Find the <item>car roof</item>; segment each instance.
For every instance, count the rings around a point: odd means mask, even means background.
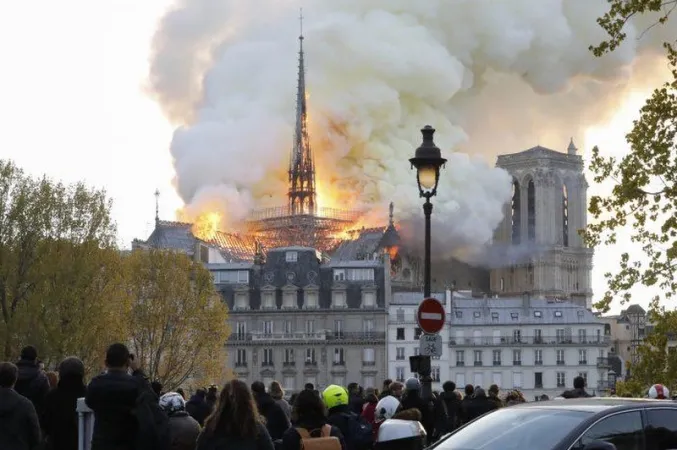
[[[677,408],[677,402],[669,400],[665,400],[611,397],[593,397],[589,398],[564,399],[523,403],[513,406],[519,408],[533,408],[558,410],[581,411],[593,413],[598,413],[612,408],[617,410],[632,409],[637,407],[650,408],[665,406]]]

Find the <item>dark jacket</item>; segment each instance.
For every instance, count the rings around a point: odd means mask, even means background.
[[[420,392],[418,391],[412,390],[407,392],[401,402],[402,409],[405,410],[415,408],[420,411],[422,418],[421,422],[428,436],[433,436],[435,427],[434,406],[433,402],[424,401],[420,396]]]
[[[339,429],[340,433],[344,436],[346,450],[365,450],[354,441],[357,437],[351,435],[350,430],[352,417],[359,421],[361,416],[354,413],[351,409],[349,405],[339,405],[329,410],[329,414],[327,418],[327,423]]]
[[[15,391],[27,398],[32,402],[39,416],[41,415],[44,407],[44,403],[46,396],[50,389],[49,381],[45,373],[41,371],[37,362],[25,360],[20,360],[15,364],[18,368],[18,378],[14,388]]]
[[[486,395],[477,395],[464,405],[464,417],[466,422],[469,422],[492,410],[499,409],[495,402],[491,401]]]
[[[197,450],[274,450],[273,442],[266,428],[263,424],[259,424],[259,432],[257,438],[242,438],[219,434],[205,430],[198,436]]]
[[[39,420],[34,406],[29,400],[12,389],[8,388],[0,388],[0,448],[3,450],[33,450],[38,449],[41,442],[41,434]]]
[[[255,399],[260,413],[266,420],[266,427],[270,436],[273,441],[281,439],[284,433],[291,425],[289,420],[280,405],[267,393],[255,393]]]
[[[495,404],[497,408],[501,408],[501,407],[505,406],[502,400],[496,395],[492,393],[489,393],[488,399]]]
[[[194,394],[186,404],[186,411],[198,422],[200,426],[203,426],[206,418],[208,417],[211,412],[211,407],[206,401],[204,395],[200,395]]]
[[[460,426],[462,414],[461,402],[454,391],[445,391],[440,394],[440,399],[446,408],[445,411],[447,415],[447,432],[451,432]]]
[[[197,440],[201,430],[200,426],[197,421],[184,411],[180,411],[174,413],[169,416],[169,422],[171,437],[171,450],[195,450],[197,445]]]
[[[137,371],[132,376],[123,371],[114,370],[93,378],[87,388],[85,399],[86,403],[94,412],[95,417],[92,441],[92,450],[134,450],[137,433],[137,423],[133,413],[137,399],[143,389],[153,392],[142,371]]]
[[[358,415],[361,415],[363,407],[365,402],[364,398],[359,395],[355,394],[351,394],[349,400],[349,404],[351,411]]]
[[[309,418],[305,417],[301,417],[298,422],[293,428],[289,428],[283,435],[282,439],[282,443],[278,450],[300,450],[301,446],[301,437],[296,428],[304,428],[310,433],[316,430],[319,430],[328,423],[324,417],[313,417]],[[346,446],[343,434],[341,432],[338,427],[332,426],[330,435],[338,438],[341,444],[342,450],[346,450]],[[311,436],[316,437],[315,432]],[[320,432],[316,432],[318,436]]]
[[[564,392],[561,396],[566,399],[579,398],[587,398],[594,397],[590,394],[586,392],[584,388],[574,388],[574,389],[567,391]]]
[[[449,421],[446,408],[446,405],[442,399],[438,396],[433,400],[434,422],[434,431],[433,435],[428,438],[428,444],[431,444],[442,436],[446,434],[451,431],[449,427]]]
[[[78,450],[78,415],[76,411],[77,399],[85,396],[86,389],[80,376],[67,376],[59,380],[57,387],[51,390],[46,396],[42,419],[42,423],[48,450]]]

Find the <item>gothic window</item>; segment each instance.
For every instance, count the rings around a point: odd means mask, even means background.
[[[520,217],[521,213],[520,198],[520,186],[517,180],[513,179],[512,188],[511,216],[512,242],[514,244],[519,244],[521,235],[521,222]]]
[[[529,180],[527,190],[527,210],[528,240],[531,242],[535,241],[536,229],[535,199],[535,185],[533,180]]]
[[[562,218],[563,228],[562,230],[563,246],[568,247],[569,245],[569,240],[568,236],[569,232],[569,212],[568,191],[565,183],[562,187],[562,211],[563,216]]]

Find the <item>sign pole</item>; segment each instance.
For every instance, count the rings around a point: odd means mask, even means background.
[[[443,306],[439,300],[428,296],[420,304],[417,313],[417,320],[423,334],[419,337],[422,345],[416,363],[416,371],[421,382],[421,395],[422,399],[428,401],[433,399],[432,390],[431,365],[431,356],[441,356],[441,338],[438,333],[444,328],[446,314]]]

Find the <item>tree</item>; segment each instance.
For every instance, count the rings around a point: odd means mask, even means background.
[[[659,287],[662,293],[654,298],[672,298],[677,289],[677,197],[677,150],[675,143],[677,128],[677,51],[671,42],[663,44],[672,75],[661,88],[656,89],[641,109],[640,117],[626,136],[631,151],[621,159],[601,157],[598,147],[594,148],[590,168],[597,183],[612,181],[614,185],[611,196],[592,196],[589,211],[597,221],[590,225],[584,233],[587,243],[592,246],[616,243],[618,233],[626,233],[626,226],[631,225],[630,238],[640,245],[645,258],[632,256],[627,252],[622,255],[619,272],[606,274],[608,289],[604,297],[595,307],[607,312],[613,298],[619,295],[624,303],[631,299],[630,290],[637,284]],[[609,39],[589,48],[598,58],[614,51],[627,38],[623,28],[629,21],[642,16],[656,19],[650,27],[664,25],[677,5],[677,0],[609,0],[610,10],[597,21],[608,34]]]
[[[225,370],[225,343],[229,336],[227,307],[215,290],[212,276],[204,266],[181,253],[163,250],[138,250],[125,257],[128,287],[132,302],[129,318],[131,350],[140,360],[149,377],[162,383],[167,391],[173,389],[196,378],[208,380],[217,383],[223,381]]]
[[[95,293],[85,280],[74,284],[73,273],[65,283],[65,273],[77,267],[84,272],[91,264],[103,270],[103,257],[110,254],[115,242],[115,226],[110,215],[111,204],[104,191],[90,189],[83,184],[65,185],[43,177],[38,179],[28,176],[11,162],[0,160],[0,313],[0,332],[5,360],[16,356],[19,345],[30,343],[44,349],[51,346],[76,353],[88,340],[78,342],[76,338],[62,333],[57,336],[46,332],[38,336],[40,329],[64,323],[65,317],[50,315],[54,312],[52,302],[56,296],[65,304],[74,299],[84,299],[86,294]],[[71,329],[89,326],[81,314],[71,321]],[[86,302],[87,308],[97,309],[102,298],[97,297]],[[101,282],[101,274],[93,279]],[[36,342],[27,340],[40,337]],[[63,340],[68,339],[69,343],[65,346]],[[75,314],[71,307],[69,314]]]

